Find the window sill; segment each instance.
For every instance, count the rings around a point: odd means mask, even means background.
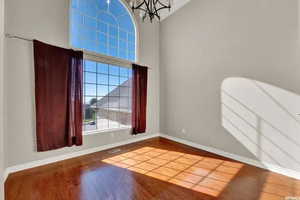
[[[83,136],[93,135],[95,134],[110,133],[115,132],[126,131],[130,131],[131,129],[132,128],[125,127],[123,128],[116,128],[101,130],[85,131],[83,132]]]

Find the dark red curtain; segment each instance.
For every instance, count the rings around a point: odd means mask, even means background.
[[[134,64],[133,65],[133,78],[132,83],[133,87],[132,106],[132,122],[133,134],[137,134],[144,133],[146,130],[146,117],[147,97],[147,90],[148,72],[148,68]]]
[[[83,52],[60,48],[43,43],[35,40],[34,43],[35,81],[36,116],[36,124],[37,146],[37,151],[46,151],[74,145],[82,145],[82,94],[83,56]]]

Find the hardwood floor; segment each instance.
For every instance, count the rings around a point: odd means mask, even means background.
[[[145,141],[120,147],[121,151],[116,153],[112,150],[103,151],[64,161],[11,174],[8,178],[5,185],[5,192],[6,200],[129,200],[133,199],[140,200],[158,200],[162,199],[171,200],[214,200],[218,199],[229,200],[281,200],[288,196],[300,196],[300,181],[238,162],[161,138],[156,138]]]

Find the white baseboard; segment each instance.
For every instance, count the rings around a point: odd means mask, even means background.
[[[5,169],[4,171],[3,178],[3,182],[5,182],[9,174],[9,173],[8,169]]]
[[[257,160],[251,159],[234,154],[230,153],[211,147],[206,146],[191,142],[187,140],[179,138],[164,134],[160,134],[161,137],[177,142],[183,144],[212,153],[219,155],[244,163],[257,167],[271,171],[277,173],[294,178],[299,179],[300,179],[300,172],[293,170],[274,165],[274,164],[263,163]]]
[[[159,136],[158,132],[157,134],[151,134],[144,136],[132,136],[135,138],[130,139],[120,142],[101,146],[84,150],[70,153],[41,160],[39,160],[18,165],[13,166],[6,168],[5,172],[4,173],[4,181],[5,181],[9,174],[23,170],[32,168],[52,163],[72,158],[80,156],[97,152],[120,146],[137,142],[152,138],[159,137]]]

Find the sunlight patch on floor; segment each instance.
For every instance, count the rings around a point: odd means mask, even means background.
[[[142,148],[125,153],[103,160],[103,162],[123,168],[161,180],[203,193],[216,197],[221,193],[243,166],[243,164],[214,158],[172,151],[151,147],[142,147]]]

